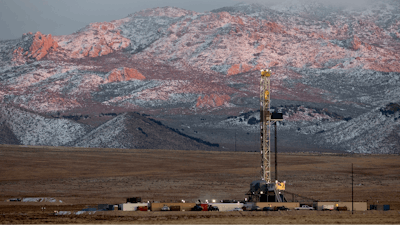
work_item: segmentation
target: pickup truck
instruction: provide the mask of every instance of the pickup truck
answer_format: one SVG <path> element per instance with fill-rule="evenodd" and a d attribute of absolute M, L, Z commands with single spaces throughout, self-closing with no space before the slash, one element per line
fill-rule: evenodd
<path fill-rule="evenodd" d="M 164 205 L 161 209 L 161 211 L 170 211 L 170 207 L 169 207 L 166 205 Z"/>
<path fill-rule="evenodd" d="M 314 208 L 307 205 L 303 205 L 300 207 L 295 207 L 295 210 L 314 210 Z"/>
<path fill-rule="evenodd" d="M 196 205 L 190 210 L 193 211 L 203 211 L 203 209 L 200 205 Z"/>
<path fill-rule="evenodd" d="M 208 207 L 208 211 L 219 211 L 219 208 L 216 206 L 209 205 Z"/>
<path fill-rule="evenodd" d="M 251 211 L 261 211 L 262 209 L 258 206 L 252 206 L 251 209 Z"/>
<path fill-rule="evenodd" d="M 286 206 L 281 206 L 277 207 L 277 210 L 280 211 L 290 211 L 290 209 L 285 207 Z"/>

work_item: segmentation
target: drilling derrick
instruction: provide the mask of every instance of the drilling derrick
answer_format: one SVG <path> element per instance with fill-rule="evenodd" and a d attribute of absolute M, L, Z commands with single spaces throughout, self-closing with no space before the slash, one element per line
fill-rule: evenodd
<path fill-rule="evenodd" d="M 270 150 L 270 128 L 271 124 L 270 101 L 270 80 L 271 72 L 268 68 L 267 70 L 261 70 L 260 89 L 260 114 L 261 130 L 260 134 L 261 142 L 261 146 L 260 148 L 262 157 L 261 158 L 261 180 L 268 182 L 266 183 L 271 183 L 271 178 L 270 161 L 271 157 Z"/>
<path fill-rule="evenodd" d="M 282 183 L 277 181 L 277 165 L 275 168 L 275 182 L 272 182 L 271 171 L 271 141 L 270 134 L 271 124 L 275 122 L 275 132 L 276 130 L 276 122 L 284 120 L 283 119 L 282 113 L 271 113 L 270 108 L 271 96 L 270 98 L 271 89 L 270 82 L 271 70 L 267 69 L 265 70 L 261 70 L 260 89 L 260 138 L 261 142 L 260 146 L 261 154 L 261 179 L 254 181 L 250 184 L 250 189 L 247 193 L 250 202 L 284 202 L 286 199 L 283 194 L 285 187 L 285 182 Z"/>

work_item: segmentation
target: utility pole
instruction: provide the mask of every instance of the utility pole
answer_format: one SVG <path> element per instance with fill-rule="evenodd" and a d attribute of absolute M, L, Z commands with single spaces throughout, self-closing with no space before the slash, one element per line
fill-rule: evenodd
<path fill-rule="evenodd" d="M 277 160 L 277 121 L 275 121 L 275 180 L 278 180 Z"/>
<path fill-rule="evenodd" d="M 235 132 L 235 143 L 234 141 L 235 147 L 235 153 L 236 151 L 236 129 Z"/>
<path fill-rule="evenodd" d="M 353 215 L 354 208 L 353 193 L 353 186 L 354 182 L 353 175 L 353 162 L 352 165 L 352 213 Z"/>

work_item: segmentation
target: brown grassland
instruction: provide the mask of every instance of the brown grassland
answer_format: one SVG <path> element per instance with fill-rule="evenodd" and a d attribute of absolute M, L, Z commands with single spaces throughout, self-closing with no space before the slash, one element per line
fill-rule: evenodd
<path fill-rule="evenodd" d="M 278 155 L 279 180 L 286 181 L 288 191 L 322 201 L 327 200 L 351 201 L 351 163 L 354 163 L 354 201 L 366 201 L 370 204 L 390 204 L 391 211 L 383 211 L 347 212 L 294 211 L 260 212 L 132 212 L 112 211 L 90 214 L 57 216 L 52 214 L 53 210 L 75 212 L 88 207 L 95 207 L 99 204 L 115 204 L 125 202 L 127 197 L 139 196 L 145 201 L 177 202 L 184 199 L 188 202 L 193 202 L 198 199 L 232 199 L 243 200 L 251 182 L 259 178 L 260 154 L 253 152 L 227 152 L 160 150 L 103 149 L 93 148 L 41 147 L 2 145 L 0 149 L 0 223 L 200 223 L 204 224 L 233 223 L 376 223 L 400 223 L 400 155 L 370 155 L 326 153 L 322 154 L 302 153 L 282 153 Z M 7 198 L 48 197 L 57 199 L 57 202 L 6 202 Z"/>

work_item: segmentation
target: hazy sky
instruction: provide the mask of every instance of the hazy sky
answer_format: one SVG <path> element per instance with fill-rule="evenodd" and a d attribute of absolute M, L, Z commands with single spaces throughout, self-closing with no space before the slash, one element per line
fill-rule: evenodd
<path fill-rule="evenodd" d="M 242 1 L 240 0 L 0 0 L 0 40 L 20 38 L 23 33 L 40 31 L 45 34 L 59 35 L 70 34 L 93 22 L 101 22 L 124 18 L 129 14 L 148 8 L 171 6 L 182 8 L 199 12 L 209 11 L 221 7 L 234 5 Z"/>

